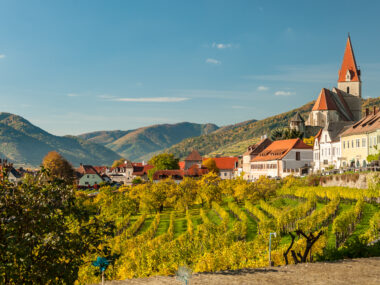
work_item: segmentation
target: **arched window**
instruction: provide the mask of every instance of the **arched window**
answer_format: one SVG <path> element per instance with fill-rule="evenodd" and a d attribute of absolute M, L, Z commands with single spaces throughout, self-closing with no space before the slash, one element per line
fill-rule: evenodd
<path fill-rule="evenodd" d="M 347 87 L 347 93 L 350 93 L 350 89 L 351 88 Z"/>

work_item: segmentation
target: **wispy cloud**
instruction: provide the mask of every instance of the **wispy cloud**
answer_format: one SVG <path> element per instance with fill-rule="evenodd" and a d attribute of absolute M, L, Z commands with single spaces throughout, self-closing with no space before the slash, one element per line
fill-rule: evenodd
<path fill-rule="evenodd" d="M 270 88 L 269 87 L 263 86 L 258 86 L 257 91 L 266 91 Z"/>
<path fill-rule="evenodd" d="M 221 63 L 222 62 L 216 59 L 211 58 L 207 58 L 206 61 L 206 63 L 217 65 L 220 65 Z"/>
<path fill-rule="evenodd" d="M 0 59 L 2 59 L 6 57 L 5 54 L 0 54 Z"/>
<path fill-rule="evenodd" d="M 68 93 L 67 96 L 70 97 L 76 97 L 81 96 L 79 94 L 75 93 Z"/>
<path fill-rule="evenodd" d="M 255 91 L 251 91 L 231 90 L 221 90 L 199 89 L 173 89 L 167 91 L 174 95 L 173 96 L 177 97 L 196 98 L 200 98 L 204 99 L 206 98 L 211 99 L 209 98 L 228 99 L 244 98 L 249 98 L 255 95 Z"/>
<path fill-rule="evenodd" d="M 222 49 L 232 48 L 234 45 L 230 43 L 214 43 L 216 42 L 212 43 L 211 47 L 213 48 Z"/>
<path fill-rule="evenodd" d="M 110 101 L 125 102 L 131 102 L 150 103 L 166 103 L 181 102 L 185 101 L 190 100 L 190 98 L 182 97 L 148 97 L 146 98 L 114 98 L 110 99 Z"/>
<path fill-rule="evenodd" d="M 297 94 L 295 92 L 285 91 L 276 91 L 274 95 L 277 96 L 289 96 Z"/>

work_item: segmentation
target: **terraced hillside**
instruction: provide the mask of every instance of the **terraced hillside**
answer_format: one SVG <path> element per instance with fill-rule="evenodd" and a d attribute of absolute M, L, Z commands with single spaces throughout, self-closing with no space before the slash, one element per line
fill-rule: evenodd
<path fill-rule="evenodd" d="M 266 200 L 243 197 L 239 194 L 244 184 L 234 186 L 234 194 L 222 194 L 221 200 L 210 202 L 210 209 L 201 203 L 190 206 L 187 211 L 179 211 L 167 206 L 163 211 L 154 213 L 144 212 L 116 217 L 116 228 L 115 235 L 107 237 L 107 244 L 118 257 L 111 270 L 107 272 L 107 280 L 174 274 L 180 264 L 186 264 L 196 272 L 209 272 L 234 269 L 265 267 L 268 263 L 268 237 L 270 232 L 277 232 L 277 237 L 272 240 L 272 259 L 277 266 L 285 264 L 284 254 L 291 243 L 291 237 L 288 233 L 300 229 L 307 234 L 322 232 L 321 236 L 314 245 L 311 253 L 306 260 L 315 259 L 329 251 L 342 248 L 358 239 L 370 242 L 379 238 L 380 230 L 379 191 L 332 187 L 328 188 L 318 187 L 282 187 L 277 189 L 277 194 Z M 79 281 L 87 283 L 97 281 L 95 269 L 88 265 L 81 267 Z M 292 249 L 303 254 L 306 240 L 301 236 L 296 238 Z M 130 195 L 128 190 L 123 194 L 118 193 L 112 195 Z M 289 252 L 288 258 L 290 263 L 294 262 Z M 227 187 L 222 192 L 228 192 Z M 95 258 L 91 255 L 88 260 Z M 165 187 L 169 187 L 166 180 Z"/>

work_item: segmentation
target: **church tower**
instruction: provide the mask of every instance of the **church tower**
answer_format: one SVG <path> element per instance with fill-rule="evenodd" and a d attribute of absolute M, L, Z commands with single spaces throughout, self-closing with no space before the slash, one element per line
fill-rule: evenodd
<path fill-rule="evenodd" d="M 339 71 L 338 85 L 337 87 L 344 92 L 361 98 L 361 86 L 360 71 L 357 66 L 354 54 L 352 47 L 350 36 L 348 36 L 345 51 L 341 68 Z"/>

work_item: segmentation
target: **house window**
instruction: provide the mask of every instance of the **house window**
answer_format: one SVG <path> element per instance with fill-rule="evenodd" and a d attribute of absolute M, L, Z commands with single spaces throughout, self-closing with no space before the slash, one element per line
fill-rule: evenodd
<path fill-rule="evenodd" d="M 360 139 L 356 139 L 356 147 L 359 148 L 360 146 Z"/>
<path fill-rule="evenodd" d="M 347 87 L 347 88 L 347 92 L 349 95 L 350 91 L 349 87 Z"/>
<path fill-rule="evenodd" d="M 327 142 L 327 135 L 325 135 L 325 142 Z"/>
<path fill-rule="evenodd" d="M 366 147 L 366 139 L 364 138 L 362 138 L 362 147 Z M 370 146 L 372 141 L 373 140 L 370 140 Z"/>
<path fill-rule="evenodd" d="M 296 160 L 299 161 L 301 157 L 300 154 L 300 152 L 296 152 Z"/>
<path fill-rule="evenodd" d="M 334 157 L 335 153 L 335 146 L 332 150 L 332 154 Z"/>
<path fill-rule="evenodd" d="M 87 178 L 89 178 L 89 175 L 87 175 Z"/>

